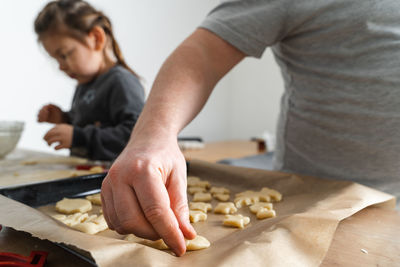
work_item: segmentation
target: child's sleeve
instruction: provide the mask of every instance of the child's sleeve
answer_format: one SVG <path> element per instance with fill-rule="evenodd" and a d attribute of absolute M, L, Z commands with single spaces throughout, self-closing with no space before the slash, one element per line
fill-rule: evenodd
<path fill-rule="evenodd" d="M 110 91 L 108 102 L 108 114 L 110 121 L 99 125 L 95 125 L 91 124 L 84 127 L 74 127 L 73 138 L 71 152 L 75 149 L 87 155 L 81 155 L 96 160 L 114 160 L 123 149 L 129 140 L 131 132 L 144 106 L 144 91 L 138 79 L 120 77 L 115 83 Z"/>

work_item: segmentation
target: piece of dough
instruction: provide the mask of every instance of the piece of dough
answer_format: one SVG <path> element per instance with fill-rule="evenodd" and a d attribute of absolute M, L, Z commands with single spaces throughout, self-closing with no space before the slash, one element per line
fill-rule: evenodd
<path fill-rule="evenodd" d="M 232 214 L 236 212 L 237 210 L 237 209 L 234 204 L 235 203 L 229 202 L 221 202 L 217 204 L 217 205 L 214 209 L 214 213 L 221 214 Z"/>
<path fill-rule="evenodd" d="M 210 192 L 212 195 L 217 194 L 229 194 L 230 192 L 230 190 L 224 187 L 212 187 L 210 190 Z"/>
<path fill-rule="evenodd" d="M 194 184 L 195 184 L 201 180 L 199 177 L 193 176 L 188 176 L 187 179 L 187 186 L 194 186 Z"/>
<path fill-rule="evenodd" d="M 198 235 L 193 239 L 191 240 L 186 240 L 186 247 L 188 251 L 199 250 L 204 249 L 210 247 L 210 243 L 205 237 Z"/>
<path fill-rule="evenodd" d="M 225 215 L 225 217 L 223 221 L 223 225 L 236 227 L 238 228 L 242 228 L 250 222 L 250 218 L 246 216 L 240 215 L 242 214 L 238 214 L 236 215 Z"/>
<path fill-rule="evenodd" d="M 90 201 L 86 199 L 78 199 L 80 198 L 75 199 L 63 198 L 63 199 L 57 202 L 55 207 L 58 212 L 66 214 L 70 214 L 79 212 L 82 213 L 89 211 L 92 209 L 92 205 Z"/>
<path fill-rule="evenodd" d="M 162 239 L 157 240 L 155 241 L 144 239 L 139 243 L 143 243 L 141 244 L 146 245 L 156 249 L 163 250 L 169 249 L 169 248 Z"/>
<path fill-rule="evenodd" d="M 205 221 L 207 218 L 207 214 L 202 211 L 196 210 L 189 210 L 189 218 L 191 223 L 195 223 L 201 221 Z"/>
<path fill-rule="evenodd" d="M 78 212 L 79 213 L 72 214 L 67 216 L 67 215 L 62 214 L 58 214 L 51 216 L 55 219 L 58 220 L 63 223 L 71 227 L 84 221 L 89 218 L 88 213 L 82 213 Z"/>
<path fill-rule="evenodd" d="M 221 201 L 225 202 L 229 200 L 230 196 L 229 194 L 217 193 L 212 195 L 214 196 L 213 197 L 218 200 Z"/>
<path fill-rule="evenodd" d="M 92 216 L 83 222 L 72 226 L 75 229 L 88 234 L 92 234 L 92 235 L 105 230 L 109 227 L 108 226 L 103 215 L 92 215 Z"/>
<path fill-rule="evenodd" d="M 192 240 L 189 240 L 185 239 L 186 243 L 186 249 L 189 251 L 204 249 L 210 247 L 210 243 L 205 237 L 198 235 Z M 154 241 L 143 239 L 140 241 L 138 241 L 138 238 L 132 235 L 130 235 L 125 238 L 126 241 L 137 242 L 160 250 L 164 250 L 169 249 L 169 248 L 162 239 L 161 239 Z"/>
<path fill-rule="evenodd" d="M 101 193 L 99 193 L 95 194 L 86 196 L 86 199 L 90 201 L 91 203 L 95 205 L 100 205 L 101 207 Z"/>
<path fill-rule="evenodd" d="M 187 186 L 190 187 L 197 187 L 210 188 L 211 185 L 210 184 L 208 181 L 202 181 L 199 177 L 189 176 L 187 182 Z"/>
<path fill-rule="evenodd" d="M 193 197 L 193 201 L 196 202 L 208 202 L 212 200 L 212 197 L 210 193 L 202 193 L 198 192 L 200 193 L 195 193 Z"/>
<path fill-rule="evenodd" d="M 190 202 L 189 205 L 189 209 L 192 210 L 197 210 L 201 211 L 205 213 L 212 210 L 212 205 L 210 203 L 200 202 Z"/>
<path fill-rule="evenodd" d="M 264 202 L 259 202 L 254 204 L 250 206 L 249 207 L 250 211 L 255 214 L 257 214 L 258 211 L 263 208 L 270 210 L 274 209 L 273 208 L 273 207 L 272 203 Z"/>
<path fill-rule="evenodd" d="M 277 191 L 273 189 L 271 189 L 267 187 L 263 187 L 261 191 L 261 193 L 269 195 L 270 199 L 271 199 L 276 202 L 278 202 L 282 200 L 282 194 Z"/>
<path fill-rule="evenodd" d="M 275 210 L 271 210 L 264 208 L 262 208 L 258 210 L 256 214 L 257 219 L 263 219 L 276 217 L 276 213 Z"/>
<path fill-rule="evenodd" d="M 204 193 L 208 190 L 207 189 L 203 187 L 188 187 L 188 192 L 193 195 L 194 194 L 199 192 Z"/>
<path fill-rule="evenodd" d="M 90 168 L 89 171 L 93 173 L 102 173 L 104 172 L 104 168 L 101 166 L 94 166 Z"/>
<path fill-rule="evenodd" d="M 252 191 L 253 190 L 249 190 L 236 194 L 234 201 L 237 208 L 240 208 L 245 205 L 248 206 L 256 203 L 260 201 L 260 192 Z M 269 202 L 270 200 L 269 194 L 265 196 L 264 195 L 262 201 Z"/>
<path fill-rule="evenodd" d="M 282 199 L 282 195 L 277 191 L 273 189 L 271 189 L 267 187 L 263 187 L 260 191 L 255 191 L 249 190 L 239 193 L 234 196 L 236 196 L 234 200 L 236 207 L 239 208 L 243 206 L 244 205 L 251 205 L 261 201 L 265 202 L 269 202 L 272 200 L 276 202 L 281 201 Z"/>

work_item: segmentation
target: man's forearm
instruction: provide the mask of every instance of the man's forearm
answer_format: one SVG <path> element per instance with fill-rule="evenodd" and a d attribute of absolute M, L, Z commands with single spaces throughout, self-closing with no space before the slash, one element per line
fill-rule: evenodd
<path fill-rule="evenodd" d="M 152 132 L 156 131 L 164 134 L 177 135 L 181 129 L 187 125 L 201 110 L 218 81 L 236 64 L 245 56 L 242 53 L 231 46 L 213 34 L 205 30 L 200 29 L 195 32 L 178 47 L 170 56 L 163 65 L 155 81 L 146 105 L 138 122 L 135 127 L 134 134 L 148 131 Z"/>

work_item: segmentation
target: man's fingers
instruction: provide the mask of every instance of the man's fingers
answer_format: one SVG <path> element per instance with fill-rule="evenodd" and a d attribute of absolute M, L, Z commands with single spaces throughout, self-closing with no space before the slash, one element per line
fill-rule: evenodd
<path fill-rule="evenodd" d="M 117 220 L 116 217 L 114 208 L 113 203 L 114 203 L 111 185 L 110 186 L 108 179 L 108 175 L 103 181 L 101 189 L 101 194 L 103 213 L 105 218 L 108 225 L 111 230 L 115 230 L 113 222 Z"/>
<path fill-rule="evenodd" d="M 121 234 L 126 234 L 133 233 L 138 236 L 140 236 L 147 239 L 156 240 L 160 238 L 159 234 L 157 233 L 147 220 L 139 204 L 133 189 L 126 184 L 122 184 L 117 187 L 113 187 L 113 194 L 114 205 L 115 211 L 118 217 L 118 220 L 114 226 L 116 231 Z"/>
<path fill-rule="evenodd" d="M 189 216 L 189 209 L 187 203 L 185 171 L 177 173 L 176 171 L 171 173 L 171 177 L 170 178 L 172 182 L 167 188 L 169 196 L 171 203 L 171 207 L 178 221 L 180 228 L 182 232 L 186 238 L 191 239 L 195 238 L 196 232 L 193 227 L 190 223 Z"/>
<path fill-rule="evenodd" d="M 164 184 L 160 176 L 161 174 L 155 175 L 147 175 L 142 179 L 138 179 L 135 189 L 141 207 L 147 219 L 156 231 L 162 238 L 167 245 L 174 251 L 177 256 L 180 256 L 184 254 L 186 250 L 186 246 L 184 238 L 175 215 L 170 207 L 169 197 Z"/>

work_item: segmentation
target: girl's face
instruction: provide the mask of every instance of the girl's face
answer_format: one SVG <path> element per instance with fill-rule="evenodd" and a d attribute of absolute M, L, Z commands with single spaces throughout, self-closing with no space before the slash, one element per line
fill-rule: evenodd
<path fill-rule="evenodd" d="M 77 80 L 79 84 L 88 83 L 101 73 L 104 63 L 103 47 L 99 48 L 94 35 L 88 35 L 85 39 L 85 44 L 77 39 L 65 34 L 58 34 L 54 35 L 48 34 L 41 39 L 41 40 L 44 47 L 51 57 L 55 58 L 59 65 L 60 70 L 66 73 L 70 77 Z"/>

